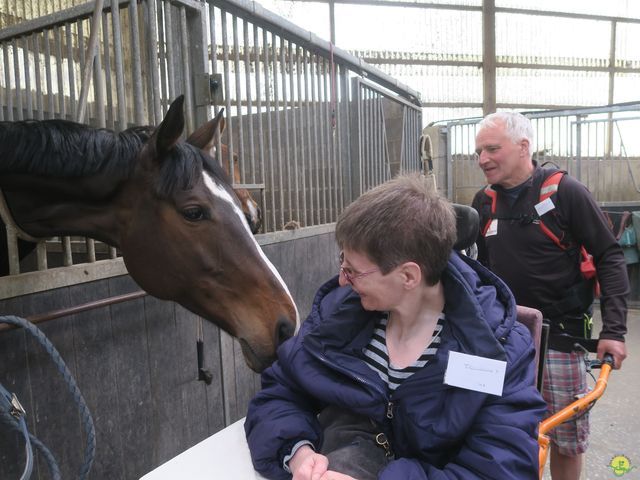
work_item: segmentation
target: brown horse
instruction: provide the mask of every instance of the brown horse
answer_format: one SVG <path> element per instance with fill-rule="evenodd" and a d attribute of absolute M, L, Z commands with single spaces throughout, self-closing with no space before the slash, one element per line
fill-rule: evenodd
<path fill-rule="evenodd" d="M 184 142 L 179 141 L 184 127 L 183 96 L 173 102 L 160 126 L 152 132 L 149 128 L 134 128 L 118 133 L 61 120 L 0 122 L 0 185 L 16 224 L 29 235 L 40 238 L 62 235 L 88 236 L 119 248 L 131 277 L 147 292 L 159 298 L 172 300 L 219 326 L 239 339 L 247 363 L 254 371 L 261 371 L 273 361 L 278 344 L 293 334 L 298 320 L 297 308 L 283 280 L 254 239 L 230 182 L 222 167 L 206 153 L 219 126 L 221 115 L 203 125 Z"/>

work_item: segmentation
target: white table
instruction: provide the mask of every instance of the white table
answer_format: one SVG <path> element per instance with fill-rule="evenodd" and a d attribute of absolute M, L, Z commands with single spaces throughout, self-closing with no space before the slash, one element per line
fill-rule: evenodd
<path fill-rule="evenodd" d="M 253 469 L 243 427 L 244 418 L 199 443 L 143 476 L 140 480 L 223 480 L 267 480 Z"/>

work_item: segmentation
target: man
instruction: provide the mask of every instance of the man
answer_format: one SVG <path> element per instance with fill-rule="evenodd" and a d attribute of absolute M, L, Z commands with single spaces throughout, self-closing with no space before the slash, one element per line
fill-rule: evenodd
<path fill-rule="evenodd" d="M 572 350 L 573 342 L 562 342 L 566 336 L 589 338 L 594 281 L 585 279 L 580 269 L 582 245 L 593 256 L 601 291 L 600 304 L 603 327 L 597 342 L 597 356 L 601 360 L 606 352 L 613 356 L 617 370 L 627 355 L 624 341 L 629 285 L 623 253 L 610 230 L 604 216 L 586 187 L 568 175 L 558 175 L 560 183 L 550 187 L 543 184 L 554 170 L 541 168 L 532 158 L 533 129 L 530 120 L 515 112 L 500 112 L 489 115 L 480 123 L 476 139 L 476 156 L 490 186 L 474 195 L 473 206 L 479 212 L 481 232 L 478 239 L 478 259 L 503 279 L 512 290 L 517 303 L 541 310 L 551 324 L 551 333 L 545 367 L 543 393 L 551 414 L 573 401 L 573 396 L 587 390 L 583 354 Z M 582 455 L 587 448 L 588 420 L 586 416 L 558 427 L 551 432 L 551 473 L 554 480 L 579 480 L 582 465 Z M 562 241 L 560 245 L 554 242 L 546 230 L 555 229 Z M 555 194 L 540 202 L 541 189 Z M 568 392 L 566 385 L 571 385 L 573 390 Z"/>

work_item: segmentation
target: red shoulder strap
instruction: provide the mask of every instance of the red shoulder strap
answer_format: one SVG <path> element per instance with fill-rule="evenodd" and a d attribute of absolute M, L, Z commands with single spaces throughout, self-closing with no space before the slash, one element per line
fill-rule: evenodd
<path fill-rule="evenodd" d="M 539 198 L 539 202 L 541 202 L 552 196 L 553 194 L 557 192 L 559 184 L 561 180 L 565 173 L 564 171 L 558 170 L 545 179 L 541 186 L 540 191 Z"/>
<path fill-rule="evenodd" d="M 541 186 L 539 196 L 539 203 L 549 198 L 557 192 L 559 184 L 565 173 L 564 171 L 558 170 L 545 179 Z M 566 250 L 567 246 L 563 244 L 560 237 L 555 233 L 540 219 L 540 227 L 545 234 L 562 250 Z"/>
<path fill-rule="evenodd" d="M 490 214 L 484 227 L 482 231 L 482 236 L 485 236 L 490 226 L 493 216 L 496 212 L 497 198 L 497 192 L 492 189 L 490 185 L 485 188 L 484 192 L 491 200 L 491 205 Z"/>

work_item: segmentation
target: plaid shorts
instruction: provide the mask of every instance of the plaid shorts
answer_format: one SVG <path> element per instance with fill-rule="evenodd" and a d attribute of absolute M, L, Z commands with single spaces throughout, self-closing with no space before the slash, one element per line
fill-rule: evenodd
<path fill-rule="evenodd" d="M 583 353 L 566 353 L 553 350 L 547 350 L 543 379 L 543 386 L 542 393 L 547 405 L 548 414 L 552 415 L 575 400 L 575 395 L 587 393 L 588 389 L 586 379 L 586 370 Z M 585 452 L 588 445 L 589 425 L 588 412 L 576 419 L 573 419 L 552 429 L 548 434 L 552 443 L 556 445 L 561 455 L 574 456 Z"/>

